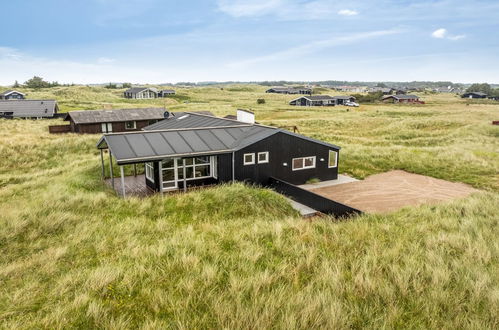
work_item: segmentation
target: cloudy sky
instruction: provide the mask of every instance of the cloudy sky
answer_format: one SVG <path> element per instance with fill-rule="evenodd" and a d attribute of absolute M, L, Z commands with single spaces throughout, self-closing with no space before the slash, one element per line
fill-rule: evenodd
<path fill-rule="evenodd" d="M 2 2 L 0 50 L 0 85 L 12 84 L 16 80 L 22 82 L 36 74 L 48 80 L 69 83 L 96 83 L 113 82 L 154 83 L 188 81 L 321 80 L 398 81 L 427 80 L 450 80 L 456 82 L 499 82 L 499 0 L 397 0 L 337 1 L 333 0 L 99 0 L 21 0 Z"/>

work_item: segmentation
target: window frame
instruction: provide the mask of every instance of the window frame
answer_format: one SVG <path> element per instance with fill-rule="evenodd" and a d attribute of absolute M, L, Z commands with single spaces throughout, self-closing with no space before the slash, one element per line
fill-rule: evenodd
<path fill-rule="evenodd" d="M 154 164 L 151 162 L 146 162 L 145 165 L 145 178 L 154 183 L 155 182 L 154 177 Z"/>
<path fill-rule="evenodd" d="M 267 151 L 263 152 L 258 152 L 257 155 L 256 159 L 258 163 L 258 164 L 262 164 L 269 163 L 269 152 Z M 265 159 L 264 161 L 260 161 L 260 155 L 265 155 Z"/>
<path fill-rule="evenodd" d="M 113 131 L 112 123 L 106 122 L 102 123 L 101 122 L 101 127 L 102 133 L 112 133 Z"/>
<path fill-rule="evenodd" d="M 126 121 L 125 124 L 125 129 L 128 130 L 135 130 L 137 126 L 136 123 L 136 121 Z M 130 123 L 133 123 L 133 127 L 131 128 L 130 129 L 127 125 Z"/>
<path fill-rule="evenodd" d="M 337 168 L 338 166 L 338 151 L 333 150 L 329 150 L 328 155 L 328 168 Z M 331 153 L 335 153 L 335 159 L 334 166 L 331 166 L 330 162 L 331 158 Z"/>
<path fill-rule="evenodd" d="M 255 163 L 255 153 L 247 153 L 243 154 L 243 165 L 254 165 Z M 246 156 L 251 156 L 252 158 L 251 162 L 247 162 L 246 160 Z"/>
<path fill-rule="evenodd" d="M 301 157 L 293 158 L 291 162 L 292 170 L 292 171 L 296 171 L 310 169 L 316 168 L 316 156 L 304 156 L 306 157 Z M 302 162 L 302 166 L 304 167 L 299 168 L 295 168 L 295 160 L 301 160 Z M 305 163 L 305 159 L 309 159 L 310 157 L 313 161 L 313 165 L 309 166 L 306 166 Z"/>

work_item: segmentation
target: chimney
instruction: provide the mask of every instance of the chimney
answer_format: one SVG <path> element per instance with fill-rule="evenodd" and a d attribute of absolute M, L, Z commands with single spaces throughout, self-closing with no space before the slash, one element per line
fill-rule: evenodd
<path fill-rule="evenodd" d="M 237 119 L 238 121 L 250 124 L 254 124 L 255 122 L 255 117 L 254 113 L 248 110 L 241 109 L 237 109 Z"/>

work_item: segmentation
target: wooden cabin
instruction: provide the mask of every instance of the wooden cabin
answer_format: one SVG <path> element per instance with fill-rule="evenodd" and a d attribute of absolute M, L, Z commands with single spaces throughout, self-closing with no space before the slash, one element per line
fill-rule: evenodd
<path fill-rule="evenodd" d="M 153 88 L 141 87 L 134 87 L 129 89 L 128 89 L 124 92 L 124 96 L 125 98 L 134 99 L 151 99 L 156 98 L 158 97 L 158 93 L 157 89 Z"/>
<path fill-rule="evenodd" d="M 479 99 L 483 99 L 487 98 L 487 94 L 482 92 L 467 92 L 462 95 L 462 98 Z"/>
<path fill-rule="evenodd" d="M 120 132 L 137 131 L 162 119 L 171 114 L 163 108 L 139 108 L 137 109 L 124 109 L 102 110 L 96 110 L 74 111 L 68 112 L 64 120 L 69 121 L 69 125 L 58 125 L 49 127 L 50 133 L 86 133 L 90 134 L 103 133 Z"/>
<path fill-rule="evenodd" d="M 422 103 L 424 102 L 420 101 L 419 97 L 415 95 L 408 95 L 402 94 L 404 95 L 391 95 L 385 96 L 382 98 L 382 102 L 387 103 Z"/>
<path fill-rule="evenodd" d="M 315 95 L 313 96 L 303 96 L 293 100 L 289 102 L 290 105 L 299 106 L 332 106 L 336 105 L 336 100 L 335 98 L 328 95 Z"/>
<path fill-rule="evenodd" d="M 54 118 L 57 114 L 59 109 L 56 100 L 22 100 L 16 99 L 14 100 L 10 99 L 8 100 L 0 100 L 0 118 L 22 118 L 31 119 Z"/>
<path fill-rule="evenodd" d="M 21 92 L 14 90 L 8 90 L 0 94 L 0 100 L 21 100 L 25 99 L 25 94 Z"/>

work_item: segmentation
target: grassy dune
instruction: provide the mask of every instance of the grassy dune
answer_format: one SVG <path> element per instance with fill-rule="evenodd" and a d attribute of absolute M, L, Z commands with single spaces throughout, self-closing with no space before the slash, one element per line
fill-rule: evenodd
<path fill-rule="evenodd" d="M 389 215 L 363 215 L 341 223 L 328 218 L 304 222 L 281 196 L 266 190 L 235 184 L 161 198 L 157 196 L 144 200 L 116 198 L 100 181 L 99 157 L 95 145 L 98 136 L 49 135 L 46 127 L 54 121 L 0 120 L 0 323 L 3 328 L 83 328 L 98 327 L 121 328 L 316 328 L 499 328 L 499 215 L 499 128 L 489 125 L 497 117 L 499 105 L 491 103 L 468 103 L 451 95 L 422 95 L 428 104 L 421 106 L 370 105 L 348 110 L 340 107 L 323 109 L 295 108 L 286 105 L 291 96 L 263 94 L 264 88 L 256 86 L 180 89 L 177 97 L 173 99 L 132 101 L 121 99 L 119 91 L 85 87 L 61 88 L 28 92 L 30 98 L 57 97 L 63 111 L 104 107 L 155 106 L 166 104 L 171 110 L 210 110 L 219 115 L 234 113 L 237 107 L 252 108 L 261 123 L 277 125 L 298 125 L 301 133 L 342 145 L 340 170 L 360 178 L 394 168 L 470 184 L 484 192 L 443 205 L 408 208 Z M 267 104 L 257 105 L 256 98 L 265 98 Z"/>

